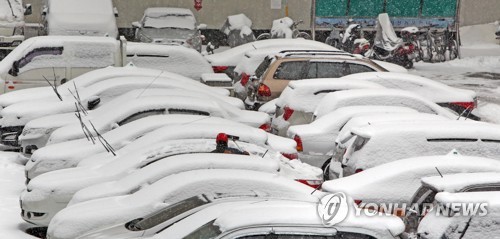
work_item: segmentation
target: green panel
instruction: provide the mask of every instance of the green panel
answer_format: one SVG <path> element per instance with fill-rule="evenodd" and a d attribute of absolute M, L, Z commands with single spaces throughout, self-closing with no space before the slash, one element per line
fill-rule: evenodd
<path fill-rule="evenodd" d="M 424 0 L 424 2 L 422 12 L 422 16 L 425 17 L 454 17 L 456 13 L 456 8 L 457 0 Z"/>
<path fill-rule="evenodd" d="M 386 10 L 390 17 L 418 17 L 419 15 L 420 8 L 420 4 L 421 0 L 387 0 Z"/>
<path fill-rule="evenodd" d="M 321 17 L 341 16 L 345 16 L 346 14 L 347 4 L 348 0 L 317 0 L 316 3 L 316 16 Z"/>
<path fill-rule="evenodd" d="M 349 16 L 358 17 L 374 17 L 378 16 L 378 14 L 382 13 L 384 9 L 384 0 L 350 0 L 350 5 L 348 14 Z"/>

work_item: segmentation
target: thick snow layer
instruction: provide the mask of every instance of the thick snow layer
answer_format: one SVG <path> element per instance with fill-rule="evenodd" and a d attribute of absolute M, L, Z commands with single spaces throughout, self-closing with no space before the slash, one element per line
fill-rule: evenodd
<path fill-rule="evenodd" d="M 381 165 L 350 176 L 334 180 L 328 181 L 322 184 L 322 190 L 329 192 L 343 192 L 355 199 L 364 201 L 363 203 L 410 203 L 413 195 L 421 185 L 419 180 L 423 177 L 438 175 L 439 177 L 439 172 L 447 178 L 448 174 L 461 173 L 486 172 L 500 172 L 500 161 L 493 159 L 455 155 L 447 155 L 445 156 L 433 156 L 403 159 Z M 436 171 L 436 166 L 440 171 Z"/>
<path fill-rule="evenodd" d="M 196 20 L 193 14 L 189 9 L 179 8 L 149 8 L 145 10 L 143 22 L 145 28 L 179 28 L 183 29 L 196 30 Z"/>
<path fill-rule="evenodd" d="M 133 63 L 136 67 L 152 68 L 179 74 L 199 81 L 201 79 L 201 75 L 205 73 L 213 73 L 213 70 L 211 66 L 200 53 L 193 49 L 181 46 L 143 43 L 128 42 L 127 45 L 127 61 Z"/>
<path fill-rule="evenodd" d="M 251 28 L 252 24 L 252 21 L 244 14 L 238 14 L 236 15 L 232 15 L 227 17 L 227 22 L 228 20 L 229 27 L 224 29 L 224 32 L 227 36 L 231 30 L 240 30 L 244 29 Z"/>
<path fill-rule="evenodd" d="M 0 22 L 1 20 L 0 26 L 4 24 L 3 22 L 5 21 L 7 22 L 24 21 L 24 9 L 21 0 L 1 0 L 0 3 Z"/>
<path fill-rule="evenodd" d="M 477 94 L 473 91 L 451 87 L 439 82 L 423 77 L 400 73 L 386 72 L 371 72 L 369 73 L 362 73 L 354 74 L 343 77 L 349 79 L 355 79 L 368 81 L 376 83 L 388 88 L 406 90 L 421 96 L 434 102 L 439 103 L 462 102 L 473 102 Z"/>
<path fill-rule="evenodd" d="M 407 91 L 392 89 L 379 89 L 375 90 L 367 89 L 360 89 L 358 90 L 354 90 L 335 92 L 327 94 L 319 104 L 315 111 L 314 115 L 319 118 L 338 108 L 342 107 L 358 105 L 376 105 L 397 106 L 408 107 L 423 113 L 437 114 L 452 119 L 459 118 L 456 114 L 439 106 L 433 102 L 420 96 Z"/>
<path fill-rule="evenodd" d="M 399 65 L 392 63 L 384 61 L 376 60 L 372 59 L 370 60 L 374 62 L 377 64 L 390 72 L 401 73 L 408 73 L 408 70 L 405 68 Z"/>
<path fill-rule="evenodd" d="M 303 39 L 271 39 L 265 40 L 257 41 L 241 45 L 222 52 L 210 55 L 204 57 L 210 62 L 212 66 L 236 66 L 243 58 L 246 52 L 257 49 L 273 47 L 279 47 L 284 45 L 298 47 L 313 47 L 318 49 L 327 50 L 339 50 L 321 42 L 307 40 Z"/>
<path fill-rule="evenodd" d="M 243 189 L 264 193 L 272 191 L 274 195 L 281 195 L 290 198 L 302 198 L 312 200 L 315 196 L 310 195 L 311 191 L 310 187 L 279 176 L 275 174 L 271 174 L 251 171 L 215 169 L 211 170 L 199 170 L 186 172 L 169 176 L 129 196 L 124 196 L 101 199 L 73 205 L 61 211 L 54 217 L 49 226 L 48 235 L 60 238 L 74 238 L 78 235 L 108 226 L 126 222 L 150 213 L 187 198 L 205 193 L 224 193 L 237 192 Z"/>
<path fill-rule="evenodd" d="M 329 79 L 310 79 L 298 81 L 293 81 L 289 83 L 276 102 L 276 105 L 282 108 L 287 106 L 295 110 L 310 113 L 312 113 L 324 96 L 331 92 L 355 89 L 379 89 L 384 87 L 376 83 L 373 83 L 361 80 L 354 80 L 348 79 L 348 80 L 336 78 Z"/>
<path fill-rule="evenodd" d="M 444 191 L 445 192 L 455 193 L 460 191 L 469 186 L 479 185 L 498 184 L 500 183 L 500 173 L 496 172 L 489 172 L 487 173 L 467 173 L 449 174 L 444 177 L 437 176 L 427 177 L 421 179 L 422 184 L 433 188 L 437 191 L 440 192 Z"/>
<path fill-rule="evenodd" d="M 273 20 L 273 22 L 271 30 L 271 35 L 276 38 L 282 38 L 291 39 L 293 34 L 293 32 L 291 28 L 294 22 L 291 18 L 287 17 L 284 17 L 284 18 Z"/>

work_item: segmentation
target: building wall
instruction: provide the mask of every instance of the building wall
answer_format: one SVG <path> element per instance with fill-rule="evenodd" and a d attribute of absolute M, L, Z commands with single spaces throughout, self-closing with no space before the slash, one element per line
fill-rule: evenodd
<path fill-rule="evenodd" d="M 462 26 L 476 25 L 479 24 L 490 23 L 495 21 L 500 20 L 500 0 L 462 0 L 462 4 L 461 8 L 462 10 L 460 14 L 460 22 Z"/>

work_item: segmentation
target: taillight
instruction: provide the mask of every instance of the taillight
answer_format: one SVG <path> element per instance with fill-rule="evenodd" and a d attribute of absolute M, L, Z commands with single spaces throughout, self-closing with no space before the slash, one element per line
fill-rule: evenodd
<path fill-rule="evenodd" d="M 271 92 L 270 88 L 266 85 L 261 83 L 259 86 L 258 91 L 258 95 L 261 96 L 265 97 L 269 97 L 271 96 Z"/>
<path fill-rule="evenodd" d="M 453 102 L 450 104 L 454 105 L 467 109 L 471 109 L 475 108 L 475 102 Z"/>
<path fill-rule="evenodd" d="M 362 200 L 354 200 L 355 204 L 357 204 L 359 206 L 362 202 Z"/>
<path fill-rule="evenodd" d="M 294 112 L 294 110 L 287 106 L 285 106 L 284 109 L 283 119 L 286 121 L 288 121 Z"/>
<path fill-rule="evenodd" d="M 298 158 L 298 154 L 294 153 L 289 154 L 287 153 L 282 153 L 283 156 L 291 160 L 299 159 Z"/>
<path fill-rule="evenodd" d="M 415 50 L 415 46 L 413 44 L 409 44 L 409 53 L 413 53 Z"/>
<path fill-rule="evenodd" d="M 268 123 L 264 123 L 266 124 L 262 124 L 259 128 L 267 132 L 270 132 L 271 128 L 271 125 Z"/>
<path fill-rule="evenodd" d="M 241 78 L 240 83 L 242 86 L 246 86 L 247 82 L 248 83 L 250 76 L 245 73 L 243 73 Z"/>
<path fill-rule="evenodd" d="M 295 135 L 294 138 L 294 140 L 297 144 L 296 149 L 298 152 L 302 152 L 303 150 L 303 146 L 302 141 L 299 135 Z"/>
<path fill-rule="evenodd" d="M 321 188 L 320 187 L 323 182 L 322 180 L 312 180 L 300 179 L 296 179 L 296 181 L 302 183 L 315 189 Z"/>
<path fill-rule="evenodd" d="M 230 67 L 226 66 L 212 66 L 214 72 L 217 73 L 225 73 L 225 71 Z"/>
<path fill-rule="evenodd" d="M 357 169 L 356 168 L 355 173 L 358 173 L 363 172 L 363 169 Z"/>

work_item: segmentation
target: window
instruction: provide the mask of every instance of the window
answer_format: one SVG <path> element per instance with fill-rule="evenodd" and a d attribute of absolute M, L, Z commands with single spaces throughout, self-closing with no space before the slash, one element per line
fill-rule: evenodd
<path fill-rule="evenodd" d="M 375 70 L 369 67 L 364 65 L 358 64 L 349 63 L 350 73 L 353 74 L 367 72 L 375 72 Z"/>
<path fill-rule="evenodd" d="M 282 62 L 278 68 L 277 68 L 273 78 L 275 79 L 286 80 L 298 80 L 303 78 L 304 69 L 305 69 L 307 65 L 307 61 L 290 61 L 288 62 Z"/>
<path fill-rule="evenodd" d="M 268 68 L 272 61 L 272 58 L 268 57 L 266 57 L 263 62 L 259 65 L 255 71 L 255 76 L 259 78 L 261 77 Z"/>
<path fill-rule="evenodd" d="M 310 63 L 307 76 L 305 77 L 308 79 L 317 78 L 317 70 L 318 64 L 316 63 Z"/>
<path fill-rule="evenodd" d="M 215 220 L 212 220 L 194 231 L 185 237 L 183 238 L 186 239 L 203 239 L 216 237 L 222 233 L 222 232 L 218 226 L 214 225 Z"/>
<path fill-rule="evenodd" d="M 500 185 L 474 185 L 468 187 L 461 191 L 466 192 L 483 192 L 496 191 L 500 191 Z"/>
<path fill-rule="evenodd" d="M 459 138 L 437 138 L 435 139 L 427 139 L 428 142 L 475 142 L 479 140 L 477 139 Z"/>
<path fill-rule="evenodd" d="M 366 144 L 369 140 L 369 138 L 365 138 L 360 136 L 357 136 L 353 143 L 353 152 L 359 151 L 359 150 L 363 148 L 364 144 L 365 146 Z"/>
<path fill-rule="evenodd" d="M 164 114 L 165 110 L 166 109 L 153 109 L 155 110 L 151 110 L 139 112 L 131 115 L 118 123 L 119 126 L 126 124 L 139 119 L 147 117 L 147 116 L 158 115 Z"/>
<path fill-rule="evenodd" d="M 49 59 L 44 59 L 45 61 L 50 60 L 54 58 L 54 56 L 59 56 L 63 54 L 64 47 L 43 47 L 41 48 L 37 48 L 33 50 L 27 54 L 22 58 L 18 60 L 13 63 L 13 71 L 12 73 L 17 75 L 17 73 L 19 73 L 21 68 L 23 68 L 29 64 L 38 60 L 41 60 L 40 57 L 48 58 Z M 45 68 L 47 66 L 53 66 L 53 64 L 44 64 Z M 28 68 L 33 69 L 37 68 L 37 66 L 33 66 Z M 26 70 L 24 71 L 28 70 L 30 69 L 24 69 Z"/>
<path fill-rule="evenodd" d="M 347 75 L 351 74 L 350 73 L 349 65 L 345 63 L 335 62 L 318 62 L 317 73 L 317 78 L 338 78 Z"/>
<path fill-rule="evenodd" d="M 207 116 L 211 115 L 207 112 L 195 110 L 187 109 L 170 109 L 168 110 L 169 114 L 182 114 L 195 115 L 199 115 Z"/>
<path fill-rule="evenodd" d="M 374 237 L 367 235 L 358 233 L 348 232 L 339 232 L 335 235 L 313 235 L 315 234 L 307 232 L 307 233 L 279 234 L 274 233 L 263 235 L 254 235 L 248 236 L 238 237 L 238 239 L 375 239 Z"/>
<path fill-rule="evenodd" d="M 210 203 L 210 201 L 204 194 L 192 197 L 191 197 L 167 207 L 158 212 L 155 213 L 137 221 L 135 220 L 130 223 L 126 225 L 127 229 L 133 231 L 140 231 L 149 229 L 154 227 L 177 216 L 190 210 L 201 206 Z"/>

